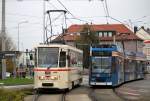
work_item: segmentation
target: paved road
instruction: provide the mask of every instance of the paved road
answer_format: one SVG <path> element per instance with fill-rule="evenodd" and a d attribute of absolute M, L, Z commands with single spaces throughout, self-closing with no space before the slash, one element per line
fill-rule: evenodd
<path fill-rule="evenodd" d="M 128 83 L 127 83 L 116 89 L 117 92 L 121 97 L 122 98 L 126 101 L 126 100 L 133 101 L 150 101 L 150 74 L 147 74 L 145 79 L 143 80 L 136 81 Z"/>
<path fill-rule="evenodd" d="M 83 81 L 82 86 L 76 88 L 72 90 L 68 93 L 66 97 L 66 101 L 78 101 L 76 100 L 85 101 L 92 101 L 91 98 L 90 94 L 93 94 L 95 98 L 96 96 L 97 101 L 150 101 L 150 74 L 148 74 L 144 80 L 135 81 L 133 82 L 127 83 L 117 88 L 116 87 L 116 91 L 119 96 L 118 96 L 114 93 L 112 89 L 96 88 L 90 88 L 88 84 L 88 76 L 83 75 L 85 76 L 84 77 Z M 45 94 L 40 97 L 39 101 L 43 101 L 44 98 L 44 101 L 52 101 L 48 99 L 53 99 L 53 101 L 58 101 L 60 100 L 61 95 L 56 93 L 54 94 Z M 6 88 L 20 88 L 33 87 L 33 85 L 28 85 L 26 86 L 19 86 L 3 87 Z M 33 95 L 32 95 L 25 97 L 25 101 L 33 101 Z"/>
<path fill-rule="evenodd" d="M 91 100 L 88 95 L 89 91 L 90 90 L 86 87 L 81 86 L 81 87 L 74 88 L 74 89 L 67 93 L 65 98 L 66 100 L 64 101 L 78 101 L 76 100 L 85 101 L 91 101 Z M 63 101 L 61 100 L 63 92 L 56 91 L 56 92 L 53 91 L 48 93 L 47 94 L 43 93 L 42 92 L 37 101 L 44 101 L 42 100 L 47 101 Z M 34 97 L 34 95 L 30 95 L 30 96 L 25 97 L 24 101 L 33 101 Z"/>
<path fill-rule="evenodd" d="M 85 101 L 92 101 L 91 98 L 90 94 L 93 94 L 97 101 L 150 101 L 150 74 L 147 74 L 145 79 L 143 80 L 136 81 L 128 83 L 125 84 L 117 88 L 116 87 L 116 91 L 118 95 L 118 96 L 114 93 L 112 89 L 96 88 L 90 88 L 88 84 L 88 76 L 84 75 L 83 80 L 82 86 L 76 88 L 70 91 L 66 96 L 66 101 L 78 101 L 76 100 Z M 49 93 L 51 94 L 45 94 L 41 95 L 38 101 L 60 101 L 61 97 L 62 94 L 56 94 L 58 93 L 53 94 Z M 9 89 L 20 89 L 33 88 L 33 85 L 21 85 L 19 86 L 5 86 L 2 88 Z M 31 96 L 27 96 L 24 101 L 33 101 L 33 95 L 29 95 Z"/>
<path fill-rule="evenodd" d="M 93 99 L 95 97 L 96 100 L 97 98 L 97 101 L 123 101 L 115 94 L 114 94 L 112 89 L 108 89 L 94 88 L 94 89 L 89 87 L 88 82 L 88 76 L 84 75 L 84 77 L 82 85 L 79 87 L 75 88 L 69 92 L 67 93 L 66 97 L 66 101 L 76 101 L 80 100 L 81 101 L 93 101 L 90 99 Z M 44 101 L 52 101 L 52 100 L 48 100 L 50 99 L 54 99 L 53 100 L 54 101 L 59 101 L 59 99 L 57 99 L 55 94 L 45 94 L 47 95 L 42 95 L 38 101 L 43 101 L 42 98 L 47 99 Z M 33 95 L 31 96 L 27 96 L 25 99 L 25 101 L 33 101 Z M 94 97 L 93 96 L 94 94 Z"/>
<path fill-rule="evenodd" d="M 104 89 L 100 88 L 102 89 L 97 89 L 95 90 L 95 94 L 97 101 L 125 101 L 122 99 L 114 93 L 112 89 Z"/>
<path fill-rule="evenodd" d="M 35 101 L 61 101 L 61 96 L 62 98 L 61 94 L 43 94 L 39 96 L 38 98 L 39 99 Z M 32 95 L 25 97 L 24 101 L 34 101 L 33 98 L 34 100 L 34 96 Z"/>

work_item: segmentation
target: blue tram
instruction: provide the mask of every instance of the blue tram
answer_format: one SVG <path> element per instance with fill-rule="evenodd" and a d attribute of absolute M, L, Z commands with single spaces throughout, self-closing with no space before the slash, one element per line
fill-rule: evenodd
<path fill-rule="evenodd" d="M 91 46 L 90 51 L 90 68 L 89 83 L 91 86 L 98 85 L 102 85 L 117 86 L 125 82 L 134 80 L 138 79 L 142 79 L 144 78 L 143 74 L 146 61 L 145 58 L 144 54 L 141 53 L 127 52 L 119 49 L 117 45 L 113 45 L 104 44 L 100 45 L 95 45 Z"/>

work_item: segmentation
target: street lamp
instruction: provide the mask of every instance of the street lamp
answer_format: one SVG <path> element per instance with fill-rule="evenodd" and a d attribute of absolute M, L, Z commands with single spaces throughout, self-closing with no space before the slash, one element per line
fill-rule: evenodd
<path fill-rule="evenodd" d="M 24 23 L 28 23 L 28 21 L 21 21 L 23 22 L 19 22 L 18 25 L 18 52 L 19 50 L 19 39 L 20 41 L 19 37 L 20 39 L 19 34 L 20 36 L 19 31 L 20 25 Z"/>

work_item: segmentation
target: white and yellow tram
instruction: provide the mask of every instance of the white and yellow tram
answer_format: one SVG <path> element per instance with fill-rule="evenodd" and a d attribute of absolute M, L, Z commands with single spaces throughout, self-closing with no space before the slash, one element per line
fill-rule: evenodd
<path fill-rule="evenodd" d="M 36 65 L 34 69 L 34 89 L 41 89 L 45 88 L 56 89 L 71 89 L 74 87 L 72 86 L 78 85 L 81 83 L 82 79 L 82 75 L 83 68 L 82 64 L 83 52 L 80 50 L 74 47 L 66 45 L 56 44 L 50 44 L 48 45 L 40 45 L 36 47 L 35 54 L 35 65 Z"/>

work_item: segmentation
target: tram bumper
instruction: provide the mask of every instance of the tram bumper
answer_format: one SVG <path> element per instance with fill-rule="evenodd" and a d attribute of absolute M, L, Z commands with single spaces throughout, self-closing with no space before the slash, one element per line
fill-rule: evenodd
<path fill-rule="evenodd" d="M 111 85 L 109 86 L 113 85 L 111 77 L 109 74 L 97 74 L 99 73 L 92 75 L 92 78 L 91 76 L 89 84 L 92 85 Z"/>
<path fill-rule="evenodd" d="M 41 89 L 64 89 L 68 88 L 68 84 L 64 82 L 59 83 L 61 82 L 38 82 L 40 83 L 36 83 L 34 86 L 35 89 L 39 88 L 38 89 L 40 88 Z"/>
<path fill-rule="evenodd" d="M 112 83 L 113 82 L 90 82 L 90 85 L 110 85 L 111 87 Z"/>

